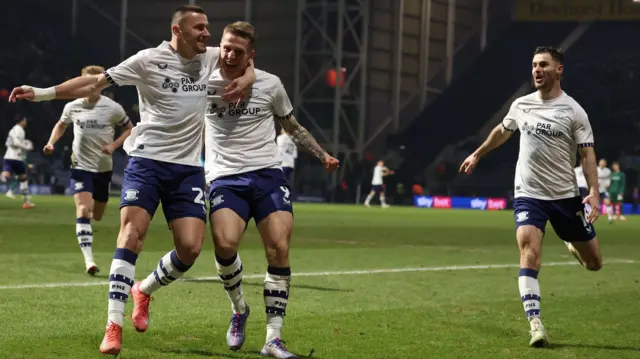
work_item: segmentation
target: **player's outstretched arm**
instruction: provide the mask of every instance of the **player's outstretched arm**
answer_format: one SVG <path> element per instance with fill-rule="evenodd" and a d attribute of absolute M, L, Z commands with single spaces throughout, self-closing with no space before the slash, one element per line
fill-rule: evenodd
<path fill-rule="evenodd" d="M 98 92 L 106 88 L 110 85 L 104 74 L 96 75 L 80 76 L 67 81 L 59 85 L 47 88 L 39 88 L 27 85 L 20 86 L 13 89 L 9 97 L 9 102 L 15 103 L 18 100 L 25 100 L 37 102 L 44 101 L 49 101 L 55 99 L 74 99 L 86 97 L 93 93 Z"/>
<path fill-rule="evenodd" d="M 45 155 L 49 155 L 53 153 L 55 146 L 57 142 L 64 134 L 68 126 L 68 124 L 61 121 L 58 121 L 52 130 L 49 140 L 43 149 L 43 152 Z"/>
<path fill-rule="evenodd" d="M 477 165 L 480 159 L 494 149 L 505 143 L 511 136 L 513 132 L 506 129 L 502 123 L 493 129 L 483 144 L 482 144 L 464 161 L 459 170 L 460 172 L 464 172 L 469 175 Z"/>
<path fill-rule="evenodd" d="M 293 114 L 289 115 L 279 119 L 281 124 L 287 133 L 291 135 L 295 143 L 303 149 L 321 161 L 328 172 L 332 172 L 339 167 L 339 161 L 335 158 L 329 155 L 317 142 L 314 137 L 310 134 L 306 128 L 299 124 Z"/>
<path fill-rule="evenodd" d="M 596 221 L 600 214 L 599 193 L 599 186 L 597 170 L 597 162 L 594 147 L 590 146 L 585 147 L 580 147 L 579 152 L 581 157 L 580 159 L 586 181 L 589 188 L 589 195 L 582 201 L 589 204 L 591 208 L 588 217 L 589 222 L 592 223 Z"/>

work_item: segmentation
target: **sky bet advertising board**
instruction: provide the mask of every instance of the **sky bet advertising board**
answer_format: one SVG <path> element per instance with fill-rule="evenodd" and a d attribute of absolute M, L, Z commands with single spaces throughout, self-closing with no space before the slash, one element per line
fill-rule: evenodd
<path fill-rule="evenodd" d="M 468 197 L 429 196 L 414 196 L 414 204 L 416 207 L 427 208 L 437 208 L 444 209 L 448 208 L 465 209 L 488 210 L 504 210 L 507 206 L 507 202 L 506 198 L 490 198 Z"/>

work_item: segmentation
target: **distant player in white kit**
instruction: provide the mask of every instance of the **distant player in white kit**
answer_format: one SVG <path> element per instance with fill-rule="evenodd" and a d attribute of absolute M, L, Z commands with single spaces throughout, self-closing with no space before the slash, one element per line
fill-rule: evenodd
<path fill-rule="evenodd" d="M 610 219 L 613 215 L 613 207 L 609 197 L 609 193 L 608 193 L 611 182 L 611 170 L 607 167 L 607 163 L 606 159 L 600 159 L 597 169 L 599 185 L 600 198 L 605 208 L 605 210 Z"/>
<path fill-rule="evenodd" d="M 84 257 L 86 272 L 91 275 L 98 273 L 99 269 L 94 260 L 92 251 L 93 235 L 91 220 L 100 221 L 104 214 L 108 200 L 113 166 L 112 153 L 123 144 L 133 128 L 132 124 L 121 105 L 99 92 L 82 99 L 77 99 L 66 104 L 64 108 L 60 119 L 53 129 L 49 140 L 43 150 L 45 155 L 53 154 L 55 144 L 63 135 L 69 125 L 73 125 L 74 138 L 72 146 L 71 165 L 71 188 L 73 192 L 76 209 L 76 234 L 79 245 Z M 105 70 L 102 66 L 92 65 L 82 69 L 81 76 L 93 76 L 103 74 Z M 114 140 L 116 126 L 123 129 L 121 135 Z"/>
<path fill-rule="evenodd" d="M 23 197 L 23 208 L 28 209 L 35 206 L 32 202 L 29 196 L 29 188 L 27 174 L 27 168 L 26 161 L 28 151 L 33 150 L 33 145 L 31 141 L 27 139 L 25 129 L 28 121 L 26 117 L 22 117 L 10 131 L 5 142 L 6 150 L 3 160 L 2 169 L 2 175 L 7 184 L 8 191 L 11 191 L 11 182 L 16 175 L 19 182 L 19 189 Z"/>
<path fill-rule="evenodd" d="M 583 166 L 578 166 L 574 168 L 575 175 L 579 193 L 582 198 L 583 198 L 587 197 L 589 193 L 588 186 L 582 167 Z M 590 210 L 587 203 L 585 206 L 586 212 L 587 212 L 591 211 Z"/>
<path fill-rule="evenodd" d="M 578 166 L 574 168 L 576 179 L 577 186 L 581 197 L 585 197 L 588 196 L 589 191 L 588 190 L 588 185 L 583 171 L 582 166 Z"/>
<path fill-rule="evenodd" d="M 546 222 L 550 221 L 554 230 L 581 264 L 589 270 L 596 271 L 602 267 L 602 259 L 593 223 L 599 216 L 599 196 L 593 133 L 586 113 L 578 103 L 561 89 L 560 82 L 563 72 L 563 54 L 555 48 L 539 47 L 535 51 L 532 63 L 532 78 L 538 91 L 515 100 L 503 121 L 491 133 L 486 141 L 464 161 L 460 170 L 470 174 L 482 156 L 504 143 L 515 130 L 520 130 L 520 151 L 516 168 L 514 211 L 520 257 L 519 287 L 523 306 L 531 327 L 531 337 L 530 346 L 541 347 L 548 343 L 547 333 L 540 319 L 540 286 L 537 278 L 541 265 L 541 248 Z M 579 195 L 573 166 L 576 162 L 575 153 L 579 150 L 581 163 L 590 190 L 584 201 Z M 585 216 L 584 202 L 592 206 L 587 218 Z"/>
<path fill-rule="evenodd" d="M 291 136 L 282 128 L 280 135 L 277 136 L 276 141 L 278 148 L 281 160 L 281 167 L 286 179 L 290 187 L 292 187 L 293 181 L 293 174 L 295 166 L 295 162 L 298 156 L 297 146 Z"/>
<path fill-rule="evenodd" d="M 366 207 L 370 207 L 370 202 L 374 197 L 377 193 L 379 195 L 381 207 L 383 208 L 387 208 L 390 206 L 386 203 L 385 192 L 384 177 L 396 173 L 384 166 L 384 161 L 379 160 L 373 170 L 373 175 L 371 183 L 371 190 L 365 200 L 364 204 Z"/>
<path fill-rule="evenodd" d="M 279 77 L 256 69 L 256 80 L 248 100 L 237 103 L 231 103 L 219 97 L 220 92 L 229 82 L 242 74 L 254 54 L 255 37 L 253 26 L 245 22 L 236 22 L 226 27 L 221 41 L 222 63 L 219 70 L 214 71 L 209 81 L 209 109 L 206 114 L 205 143 L 205 160 L 206 180 L 210 187 L 209 193 L 211 229 L 214 241 L 216 268 L 232 305 L 232 315 L 227 333 L 227 343 L 231 350 L 239 350 L 245 342 L 245 329 L 250 310 L 243 296 L 242 279 L 243 266 L 238 251 L 243 234 L 251 218 L 255 221 L 265 248 L 268 265 L 265 277 L 263 295 L 267 320 L 266 340 L 260 354 L 278 358 L 298 358 L 285 348 L 280 338 L 289 295 L 291 272 L 289 261 L 289 243 L 293 225 L 293 211 L 289 185 L 281 168 L 275 136 L 274 123 L 276 119 L 300 147 L 308 151 L 321 161 L 328 172 L 334 171 L 338 166 L 338 161 L 326 153 L 304 127 L 300 126 L 293 115 L 293 108 Z"/>
<path fill-rule="evenodd" d="M 210 74 L 219 66 L 220 48 L 207 48 L 205 43 L 209 36 L 207 16 L 202 8 L 188 5 L 179 7 L 172 16 L 171 27 L 172 38 L 170 42 L 165 41 L 157 47 L 143 50 L 101 75 L 77 77 L 53 88 L 42 89 L 25 86 L 14 88 L 9 100 L 13 102 L 17 99 L 42 100 L 82 98 L 110 86 L 134 85 L 138 89 L 141 119 L 125 142 L 124 148 L 131 157 L 125 172 L 121 198 L 121 225 L 115 253 L 110 272 L 107 328 L 99 350 L 104 354 L 118 355 L 121 350 L 125 303 L 131 291 L 134 301 L 132 320 L 137 332 L 145 332 L 149 324 L 149 305 L 151 293 L 183 276 L 199 255 L 204 238 L 206 215 L 204 185 L 204 171 L 200 162 L 203 129 L 207 98 L 207 84 Z M 144 280 L 134 284 L 136 262 L 152 218 L 160 202 L 173 236 L 175 248 L 160 259 L 157 268 Z M 256 79 L 252 68 L 230 84 L 224 89 L 231 91 L 224 95 L 227 102 L 242 98 L 242 92 Z"/>

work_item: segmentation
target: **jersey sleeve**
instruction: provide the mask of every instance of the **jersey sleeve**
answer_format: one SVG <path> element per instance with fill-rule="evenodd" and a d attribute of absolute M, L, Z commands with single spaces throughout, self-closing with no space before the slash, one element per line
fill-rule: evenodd
<path fill-rule="evenodd" d="M 130 57 L 118 65 L 107 70 L 103 73 L 111 85 L 115 86 L 136 85 L 140 83 L 145 76 L 145 58 L 146 58 L 144 50 Z"/>
<path fill-rule="evenodd" d="M 290 100 L 282 83 L 278 78 L 275 89 L 275 93 L 273 103 L 274 113 L 277 118 L 289 118 L 293 113 L 293 109 Z"/>
<path fill-rule="evenodd" d="M 590 147 L 594 147 L 594 139 L 592 129 L 588 117 L 586 113 L 582 108 L 575 109 L 573 128 L 573 134 L 577 144 L 579 148 Z"/>
<path fill-rule="evenodd" d="M 122 127 L 122 126 L 126 126 L 130 121 L 130 120 L 122 106 L 119 104 L 115 104 L 113 111 L 112 117 L 112 121 L 114 125 Z"/>
<path fill-rule="evenodd" d="M 71 109 L 71 103 L 67 103 L 64 107 L 59 121 L 65 124 L 71 124 L 73 121 L 71 114 L 70 107 Z"/>
<path fill-rule="evenodd" d="M 516 116 L 517 106 L 517 101 L 514 101 L 510 107 L 510 108 L 508 112 L 502 121 L 502 125 L 505 130 L 512 132 L 517 131 L 518 127 Z"/>

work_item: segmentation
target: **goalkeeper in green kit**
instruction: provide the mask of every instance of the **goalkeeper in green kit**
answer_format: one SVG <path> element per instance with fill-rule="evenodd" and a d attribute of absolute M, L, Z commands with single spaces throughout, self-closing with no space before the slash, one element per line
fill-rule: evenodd
<path fill-rule="evenodd" d="M 609 212 L 609 224 L 614 220 L 627 220 L 621 213 L 622 206 L 626 182 L 625 175 L 620 169 L 619 163 L 615 162 L 612 165 L 613 172 L 611 174 L 610 185 L 608 189 L 609 194 L 609 198 L 614 208 L 615 214 Z"/>

